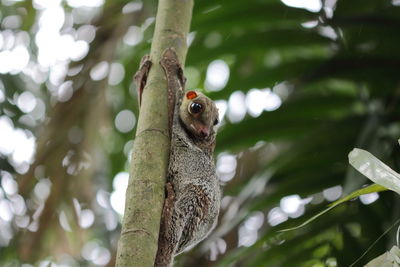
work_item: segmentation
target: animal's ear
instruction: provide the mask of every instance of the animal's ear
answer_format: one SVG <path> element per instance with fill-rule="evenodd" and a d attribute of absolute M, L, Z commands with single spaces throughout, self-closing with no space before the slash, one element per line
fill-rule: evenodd
<path fill-rule="evenodd" d="M 196 92 L 194 91 L 188 91 L 186 94 L 186 98 L 191 100 L 197 97 L 198 96 Z"/>

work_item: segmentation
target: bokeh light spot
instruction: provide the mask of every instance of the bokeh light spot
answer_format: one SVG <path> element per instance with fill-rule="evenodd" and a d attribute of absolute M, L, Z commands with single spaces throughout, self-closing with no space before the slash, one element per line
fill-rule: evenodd
<path fill-rule="evenodd" d="M 104 79 L 108 74 L 109 70 L 109 66 L 108 62 L 104 61 L 100 62 L 92 68 L 90 72 L 90 77 L 93 79 L 91 80 L 98 81 Z"/>
<path fill-rule="evenodd" d="M 123 38 L 124 43 L 125 43 L 128 45 L 132 46 L 136 45 L 142 41 L 143 37 L 143 32 L 141 28 L 137 26 L 130 26 L 127 32 Z"/>
<path fill-rule="evenodd" d="M 239 122 L 245 117 L 246 113 L 245 97 L 244 93 L 240 91 L 235 91 L 237 92 L 232 93 L 229 99 L 228 104 L 228 117 L 230 121 L 234 123 Z"/>
<path fill-rule="evenodd" d="M 110 202 L 112 207 L 118 214 L 123 215 L 125 206 L 125 197 L 129 179 L 129 173 L 125 172 L 120 172 L 114 177 L 113 182 L 113 186 L 114 190 L 111 194 L 110 198 Z"/>
<path fill-rule="evenodd" d="M 323 190 L 323 196 L 324 196 L 326 200 L 330 201 L 334 201 L 338 199 L 339 199 L 342 194 L 343 190 L 341 186 L 336 186 Z"/>
<path fill-rule="evenodd" d="M 112 63 L 110 69 L 110 71 L 108 79 L 108 83 L 111 85 L 118 85 L 123 79 L 125 75 L 125 70 L 123 65 L 119 63 Z"/>
<path fill-rule="evenodd" d="M 228 82 L 230 73 L 229 68 L 226 62 L 222 60 L 215 60 L 210 63 L 207 69 L 205 86 L 207 90 L 214 91 L 218 91 L 224 88 Z"/>
<path fill-rule="evenodd" d="M 306 1 L 292 0 L 281 0 L 285 5 L 298 8 L 303 8 L 308 10 L 312 12 L 318 12 L 321 10 L 322 6 L 322 4 L 320 0 L 310 0 Z"/>
<path fill-rule="evenodd" d="M 121 110 L 117 115 L 115 119 L 115 125 L 119 132 L 126 133 L 130 131 L 134 128 L 136 121 L 135 115 L 134 115 L 132 111 L 128 110 Z"/>
<path fill-rule="evenodd" d="M 367 205 L 371 204 L 377 200 L 379 199 L 379 194 L 375 192 L 371 193 L 362 195 L 359 197 L 361 202 L 365 205 Z"/>
<path fill-rule="evenodd" d="M 26 113 L 28 113 L 32 111 L 35 108 L 36 104 L 36 99 L 34 95 L 30 92 L 28 91 L 26 91 L 19 95 L 17 102 L 17 104 L 20 110 Z"/>

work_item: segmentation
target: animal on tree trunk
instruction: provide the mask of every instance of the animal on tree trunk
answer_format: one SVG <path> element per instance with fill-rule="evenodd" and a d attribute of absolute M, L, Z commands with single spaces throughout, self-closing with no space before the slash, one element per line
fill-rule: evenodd
<path fill-rule="evenodd" d="M 167 196 L 164 206 L 159 239 L 159 247 L 155 266 L 170 266 L 174 256 L 195 245 L 202 240 L 209 234 L 216 224 L 220 206 L 220 185 L 215 173 L 215 167 L 212 154 L 214 150 L 216 133 L 214 127 L 218 122 L 218 112 L 214 102 L 199 92 L 189 91 L 185 95 L 181 104 L 174 118 L 172 133 L 171 150 L 167 182 Z"/>
<path fill-rule="evenodd" d="M 166 197 L 163 209 L 158 244 L 158 249 L 155 262 L 155 267 L 164 267 L 171 266 L 174 256 L 192 247 L 207 237 L 216 225 L 220 207 L 221 192 L 219 182 L 215 170 L 213 156 L 216 140 L 216 134 L 215 127 L 218 123 L 218 111 L 214 102 L 203 94 L 197 91 L 189 91 L 184 94 L 184 86 L 185 80 L 181 66 L 173 49 L 166 49 L 160 63 L 166 73 L 168 92 L 171 133 L 171 146 L 166 188 Z M 140 98 L 151 63 L 148 57 L 145 57 L 138 72 L 135 77 L 139 92 Z"/>

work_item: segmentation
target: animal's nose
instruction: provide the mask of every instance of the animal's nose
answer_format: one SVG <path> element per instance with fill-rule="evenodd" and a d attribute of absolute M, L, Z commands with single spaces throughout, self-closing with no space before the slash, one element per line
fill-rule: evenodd
<path fill-rule="evenodd" d="M 200 129 L 200 135 L 205 138 L 206 137 L 210 136 L 209 135 L 209 133 L 208 129 L 204 128 L 202 129 Z"/>

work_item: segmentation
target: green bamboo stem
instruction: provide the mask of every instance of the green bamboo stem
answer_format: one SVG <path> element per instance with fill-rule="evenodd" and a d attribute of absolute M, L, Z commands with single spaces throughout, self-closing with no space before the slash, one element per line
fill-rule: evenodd
<path fill-rule="evenodd" d="M 192 13 L 193 0 L 159 0 L 154 35 L 151 48 L 150 58 L 153 63 L 144 89 L 131 163 L 131 172 L 126 197 L 126 202 L 121 234 L 118 247 L 116 266 L 136 266 L 140 267 L 153 266 L 157 250 L 161 213 L 164 200 L 164 191 L 170 147 L 170 140 L 168 120 L 167 83 L 164 71 L 159 63 L 163 52 L 167 48 L 174 48 L 181 63 L 184 64 L 187 51 L 186 37 L 189 30 Z"/>

